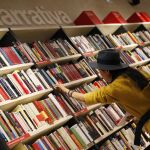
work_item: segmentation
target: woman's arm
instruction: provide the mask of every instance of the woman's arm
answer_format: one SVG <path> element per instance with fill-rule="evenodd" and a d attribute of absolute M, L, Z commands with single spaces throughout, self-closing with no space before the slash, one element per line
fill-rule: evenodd
<path fill-rule="evenodd" d="M 67 94 L 72 97 L 80 101 L 85 102 L 84 94 L 70 90 L 63 85 L 61 84 L 57 84 L 56 86 L 56 90 L 57 89 L 61 92 Z"/>

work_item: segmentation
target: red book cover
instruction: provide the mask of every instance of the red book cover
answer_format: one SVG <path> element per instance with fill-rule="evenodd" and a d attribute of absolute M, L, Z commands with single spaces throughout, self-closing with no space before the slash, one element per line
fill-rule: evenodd
<path fill-rule="evenodd" d="M 35 42 L 34 41 L 33 46 L 40 55 L 44 61 L 48 60 L 48 58 L 46 58 L 46 57 L 39 48 Z"/>
<path fill-rule="evenodd" d="M 17 73 L 12 73 L 13 76 L 18 83 L 21 87 L 25 93 L 26 94 L 30 94 L 30 93 L 27 88 L 23 85 L 22 81 L 18 78 Z M 24 82 L 24 84 L 25 84 L 25 83 Z"/>
<path fill-rule="evenodd" d="M 76 79 L 81 79 L 82 78 L 80 74 L 76 68 L 73 64 L 70 64 L 69 66 L 71 71 L 72 71 L 73 76 L 74 75 Z"/>
<path fill-rule="evenodd" d="M 87 93 L 81 88 L 79 88 L 79 91 L 84 94 Z"/>
<path fill-rule="evenodd" d="M 67 114 L 71 114 L 71 112 L 69 108 L 68 107 L 59 96 L 56 96 L 57 101 L 58 101 L 61 106 L 67 113 Z"/>
<path fill-rule="evenodd" d="M 49 116 L 46 111 L 43 105 L 38 101 L 35 101 L 33 102 L 36 107 L 40 113 L 43 112 L 45 113 L 45 117 L 44 117 L 47 122 L 51 124 L 53 121 Z"/>
<path fill-rule="evenodd" d="M 66 66 L 68 64 L 64 65 L 63 66 L 62 64 L 61 69 L 63 72 L 69 79 L 70 80 L 71 80 L 72 82 L 73 78 L 70 73 Z"/>
<path fill-rule="evenodd" d="M 120 13 L 116 11 L 111 11 L 103 20 L 104 23 L 126 23 L 126 20 L 122 17 Z"/>
<path fill-rule="evenodd" d="M 52 54 L 55 58 L 59 58 L 60 57 L 52 46 L 50 42 L 46 42 L 44 43 L 48 49 Z"/>
<path fill-rule="evenodd" d="M 77 70 L 74 69 L 71 65 L 72 64 L 65 64 L 64 66 L 66 69 L 69 75 L 71 80 L 77 80 L 78 78 Z"/>
<path fill-rule="evenodd" d="M 32 146 L 34 150 L 41 150 L 38 144 L 37 143 L 33 143 Z"/>
<path fill-rule="evenodd" d="M 79 25 L 88 25 L 101 24 L 102 22 L 100 20 L 93 11 L 83 11 L 76 19 L 74 22 L 74 24 Z"/>
<path fill-rule="evenodd" d="M 17 56 L 13 51 L 11 48 L 12 47 L 3 47 L 2 49 L 10 60 L 13 64 L 22 64 L 22 63 Z"/>
<path fill-rule="evenodd" d="M 5 91 L 1 85 L 0 86 L 0 93 L 5 100 L 9 100 L 10 98 L 6 91 Z"/>
<path fill-rule="evenodd" d="M 132 23 L 141 22 L 147 22 L 147 20 L 138 12 L 136 12 L 132 14 L 127 20 L 128 23 Z"/>
<path fill-rule="evenodd" d="M 95 86 L 99 88 L 101 87 L 99 85 L 96 81 L 92 84 Z"/>

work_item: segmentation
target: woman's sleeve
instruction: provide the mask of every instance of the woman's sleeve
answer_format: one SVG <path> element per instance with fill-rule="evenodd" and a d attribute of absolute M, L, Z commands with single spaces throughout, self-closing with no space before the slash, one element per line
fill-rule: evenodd
<path fill-rule="evenodd" d="M 116 102 L 117 100 L 113 95 L 113 89 L 112 87 L 108 85 L 108 86 L 103 87 L 95 91 L 84 94 L 85 103 L 89 105 L 91 104 L 100 103 L 109 103 Z"/>

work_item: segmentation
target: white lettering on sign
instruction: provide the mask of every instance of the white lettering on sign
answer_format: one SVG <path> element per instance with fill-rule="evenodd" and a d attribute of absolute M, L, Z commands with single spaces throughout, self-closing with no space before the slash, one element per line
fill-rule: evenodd
<path fill-rule="evenodd" d="M 4 25 L 13 26 L 20 25 L 18 26 L 29 25 L 43 25 L 50 24 L 48 25 L 65 24 L 71 24 L 72 22 L 72 21 L 69 16 L 65 12 L 61 10 L 54 11 L 44 10 L 46 9 L 42 6 L 38 6 L 31 10 L 11 10 L 13 9 L 8 10 L 4 9 L 0 9 L 0 26 Z"/>

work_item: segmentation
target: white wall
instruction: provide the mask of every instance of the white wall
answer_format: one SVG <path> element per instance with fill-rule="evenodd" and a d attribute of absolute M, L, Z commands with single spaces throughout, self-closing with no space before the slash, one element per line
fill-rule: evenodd
<path fill-rule="evenodd" d="M 62 10 L 64 11 L 70 16 L 71 20 L 73 20 L 84 10 L 93 10 L 101 20 L 105 17 L 108 12 L 113 11 L 117 11 L 121 13 L 124 18 L 128 18 L 133 12 L 138 11 L 145 11 L 150 14 L 150 8 L 149 10 L 150 4 L 150 0 L 141 0 L 141 4 L 136 6 L 131 6 L 128 2 L 128 0 L 109 0 L 111 2 L 109 3 L 107 2 L 108 0 L 4 0 L 0 0 L 0 9 L 8 9 L 6 10 L 13 9 L 34 9 L 35 6 L 39 6 L 43 5 L 46 10 L 54 11 L 58 10 Z"/>

